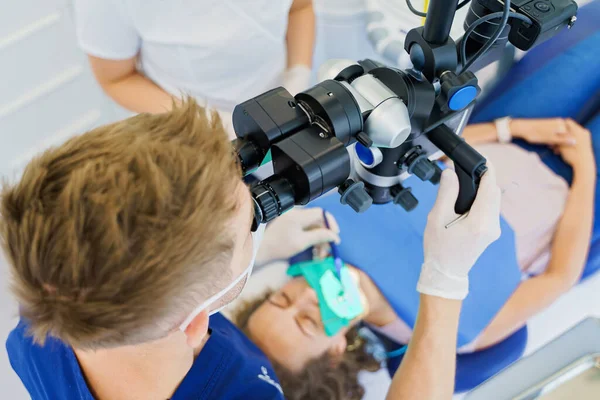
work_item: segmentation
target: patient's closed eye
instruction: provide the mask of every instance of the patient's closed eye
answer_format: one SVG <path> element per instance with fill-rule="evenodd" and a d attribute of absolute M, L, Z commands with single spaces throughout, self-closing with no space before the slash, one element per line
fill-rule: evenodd
<path fill-rule="evenodd" d="M 305 335 L 312 337 L 316 335 L 319 330 L 319 325 L 314 319 L 307 315 L 300 315 L 295 319 L 298 325 Z"/>
<path fill-rule="evenodd" d="M 282 291 L 272 294 L 269 298 L 269 302 L 277 307 L 284 309 L 290 306 L 291 305 L 291 301 L 289 297 Z"/>

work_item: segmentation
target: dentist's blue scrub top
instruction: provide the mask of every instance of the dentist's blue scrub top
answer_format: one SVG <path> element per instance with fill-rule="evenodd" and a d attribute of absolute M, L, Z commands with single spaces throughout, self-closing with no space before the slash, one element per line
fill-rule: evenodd
<path fill-rule="evenodd" d="M 210 317 L 211 336 L 171 400 L 237 399 L 252 400 L 283 400 L 284 397 L 271 365 L 265 355 L 236 327 L 219 313 Z M 93 400 L 75 355 L 70 347 L 55 339 L 48 339 L 43 347 L 34 344 L 31 337 L 26 336 L 27 325 L 22 320 L 17 327 L 10 333 L 6 345 L 11 364 L 34 400 Z"/>

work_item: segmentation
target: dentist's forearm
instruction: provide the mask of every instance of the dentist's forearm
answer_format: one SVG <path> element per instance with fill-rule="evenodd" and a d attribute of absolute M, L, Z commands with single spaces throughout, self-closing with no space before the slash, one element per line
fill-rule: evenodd
<path fill-rule="evenodd" d="M 289 14 L 289 18 L 287 36 L 287 67 L 290 68 L 299 65 L 312 66 L 312 59 L 314 51 L 315 37 L 315 17 L 312 0 L 295 0 Z"/>
<path fill-rule="evenodd" d="M 454 385 L 457 335 L 459 319 L 462 302 L 457 300 L 450 300 L 438 297 L 426 295 L 421 295 L 419 310 L 415 328 L 408 350 L 400 367 L 394 377 L 387 398 L 389 400 L 412 400 L 433 399 L 438 400 L 451 399 L 454 392 Z"/>

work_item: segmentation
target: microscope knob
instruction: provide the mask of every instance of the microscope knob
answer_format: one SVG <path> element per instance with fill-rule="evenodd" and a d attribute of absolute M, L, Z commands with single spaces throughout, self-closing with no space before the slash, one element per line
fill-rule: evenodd
<path fill-rule="evenodd" d="M 441 92 L 438 100 L 441 104 L 439 105 L 452 111 L 459 111 L 463 109 L 471 103 L 476 98 L 480 91 L 477 79 L 471 71 L 467 71 L 457 76 L 453 71 L 445 71 L 440 78 Z"/>
<path fill-rule="evenodd" d="M 364 146 L 368 148 L 372 147 L 373 143 L 372 139 L 364 132 L 359 132 L 357 135 L 357 141 Z"/>
<path fill-rule="evenodd" d="M 412 193 L 411 188 L 405 188 L 400 185 L 398 185 L 391 189 L 391 194 L 394 196 L 393 203 L 401 206 L 404 210 L 408 211 L 412 211 L 418 205 L 418 201 L 416 197 Z"/>
<path fill-rule="evenodd" d="M 435 168 L 435 172 L 431 178 L 429 179 L 432 184 L 437 185 L 439 184 L 441 179 L 442 169 L 435 163 L 433 163 Z"/>
<path fill-rule="evenodd" d="M 340 200 L 341 204 L 350 206 L 356 213 L 361 213 L 367 210 L 372 204 L 373 200 L 366 190 L 363 182 L 355 182 L 350 178 L 339 187 L 339 192 L 341 196 Z"/>
<path fill-rule="evenodd" d="M 421 155 L 410 164 L 408 168 L 408 172 L 415 175 L 423 181 L 428 181 L 434 176 L 435 172 L 435 165 L 431 161 L 427 159 L 425 155 Z"/>

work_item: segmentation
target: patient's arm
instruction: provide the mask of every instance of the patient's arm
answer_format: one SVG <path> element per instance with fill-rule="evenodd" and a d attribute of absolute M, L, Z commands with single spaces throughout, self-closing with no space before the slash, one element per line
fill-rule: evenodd
<path fill-rule="evenodd" d="M 479 124 L 468 125 L 464 130 L 461 136 L 471 145 L 495 142 L 497 141 L 497 131 L 494 123 L 481 123 Z"/>
<path fill-rule="evenodd" d="M 567 130 L 565 119 L 559 118 L 552 118 L 550 119 L 515 119 L 510 122 L 510 130 L 513 138 L 518 138 L 534 144 L 543 144 L 552 146 L 565 144 L 569 144 L 573 138 Z M 495 142 L 497 141 L 497 131 L 494 123 L 482 123 L 467 126 L 464 130 L 462 136 L 469 144 L 474 145 Z"/>
<path fill-rule="evenodd" d="M 420 298 L 420 305 L 414 332 L 405 357 L 394 377 L 387 398 L 389 400 L 398 400 L 447 399 L 451 398 L 454 391 L 454 381 L 456 356 L 455 352 L 459 319 L 462 302 L 458 300 L 451 300 L 422 294 Z"/>
<path fill-rule="evenodd" d="M 595 188 L 597 177 L 589 132 L 569 121 L 569 127 L 576 137 L 577 142 L 576 146 L 561 146 L 561 154 L 566 161 L 573 166 L 574 177 L 564 214 L 556 230 L 552 247 L 552 255 L 546 272 L 522 283 L 479 338 L 476 345 L 478 349 L 486 348 L 496 343 L 522 327 L 530 317 L 547 307 L 578 282 L 586 262 L 592 233 Z"/>

